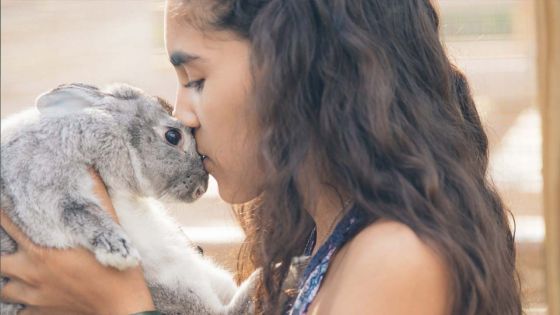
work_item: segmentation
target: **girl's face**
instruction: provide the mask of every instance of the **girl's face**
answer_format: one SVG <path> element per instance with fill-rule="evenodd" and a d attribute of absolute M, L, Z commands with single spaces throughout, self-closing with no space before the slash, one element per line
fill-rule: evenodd
<path fill-rule="evenodd" d="M 174 1 L 169 1 L 166 8 L 165 29 L 166 47 L 171 62 L 175 69 L 178 81 L 176 98 L 173 115 L 194 130 L 198 153 L 206 157 L 203 163 L 206 169 L 217 181 L 220 195 L 228 203 L 243 203 L 255 198 L 260 192 L 262 177 L 261 167 L 257 155 L 258 132 L 256 126 L 256 116 L 249 97 L 252 86 L 249 58 L 250 50 L 249 43 L 234 37 L 226 32 L 202 32 L 187 24 L 183 17 L 172 12 Z"/>

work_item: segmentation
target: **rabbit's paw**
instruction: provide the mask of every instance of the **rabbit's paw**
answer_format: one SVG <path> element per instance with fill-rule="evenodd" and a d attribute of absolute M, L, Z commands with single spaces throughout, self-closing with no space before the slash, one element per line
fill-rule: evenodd
<path fill-rule="evenodd" d="M 98 261 L 107 266 L 111 266 L 121 270 L 137 266 L 140 260 L 140 256 L 137 250 L 133 248 L 130 241 L 122 234 L 109 232 L 104 232 L 99 234 L 91 241 L 94 248 L 94 252 Z"/>

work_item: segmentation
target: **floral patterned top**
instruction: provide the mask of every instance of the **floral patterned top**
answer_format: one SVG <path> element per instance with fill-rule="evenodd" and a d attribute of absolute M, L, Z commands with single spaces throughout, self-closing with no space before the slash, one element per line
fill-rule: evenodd
<path fill-rule="evenodd" d="M 337 225 L 332 233 L 326 241 L 311 259 L 300 280 L 298 288 L 298 294 L 292 304 L 287 314 L 292 315 L 303 315 L 307 314 L 308 307 L 311 304 L 317 293 L 333 256 L 344 244 L 355 236 L 368 222 L 364 213 L 353 206 Z M 315 243 L 316 233 L 314 228 L 311 238 L 306 247 L 304 255 L 311 255 Z"/>

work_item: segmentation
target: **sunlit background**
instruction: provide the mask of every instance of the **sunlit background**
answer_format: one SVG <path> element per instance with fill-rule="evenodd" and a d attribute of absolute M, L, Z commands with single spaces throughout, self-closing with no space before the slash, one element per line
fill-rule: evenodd
<path fill-rule="evenodd" d="M 546 314 L 544 263 L 543 253 L 544 225 L 542 217 L 541 139 L 540 118 L 536 101 L 536 69 L 535 16 L 533 0 L 502 1 L 480 0 L 449 0 L 440 2 L 443 37 L 451 58 L 466 74 L 471 84 L 477 104 L 491 141 L 491 175 L 515 217 L 518 254 L 518 267 L 523 284 L 524 302 L 529 314 Z M 1 117 L 5 116 L 32 105 L 36 96 L 62 83 L 83 82 L 102 86 L 112 82 L 126 82 L 173 101 L 176 84 L 174 72 L 165 53 L 163 43 L 163 2 L 147 0 L 52 0 L 1 0 Z M 172 213 L 184 227 L 189 237 L 203 247 L 206 253 L 233 270 L 237 247 L 244 236 L 234 221 L 229 206 L 219 199 L 215 184 L 212 180 L 209 192 L 196 204 L 170 207 Z"/>

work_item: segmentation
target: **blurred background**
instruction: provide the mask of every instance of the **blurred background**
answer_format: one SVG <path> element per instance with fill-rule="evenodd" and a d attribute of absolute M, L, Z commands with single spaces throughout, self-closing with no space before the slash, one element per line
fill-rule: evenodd
<path fill-rule="evenodd" d="M 544 232 L 541 167 L 541 121 L 537 104 L 535 11 L 533 0 L 449 0 L 439 2 L 442 26 L 442 35 L 452 60 L 465 72 L 473 90 L 476 102 L 491 141 L 491 175 L 515 217 L 519 272 L 523 283 L 524 301 L 528 314 L 546 314 L 544 260 L 543 242 Z M 126 82 L 173 101 L 176 85 L 174 72 L 164 51 L 163 34 L 163 1 L 147 0 L 1 0 L 1 117 L 5 116 L 33 105 L 36 96 L 62 83 L 83 82 L 103 86 L 113 82 Z M 215 183 L 211 181 L 209 192 L 199 201 L 191 205 L 170 207 L 170 211 L 177 218 L 190 238 L 204 248 L 205 253 L 234 271 L 236 252 L 244 235 L 235 222 L 230 209 L 218 196 Z"/>

